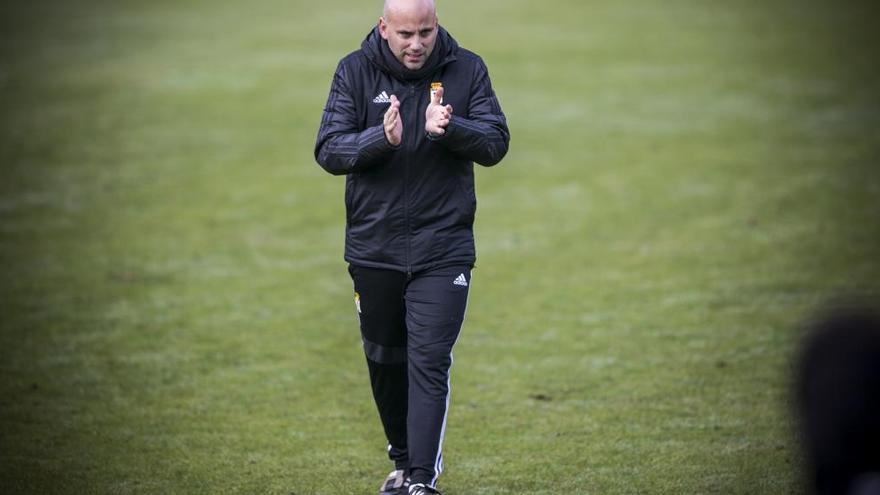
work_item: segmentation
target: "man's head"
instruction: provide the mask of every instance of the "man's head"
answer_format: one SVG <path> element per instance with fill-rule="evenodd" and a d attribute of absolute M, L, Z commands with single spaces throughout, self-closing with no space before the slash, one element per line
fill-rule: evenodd
<path fill-rule="evenodd" d="M 379 19 L 378 25 L 380 34 L 388 43 L 390 50 L 405 67 L 411 70 L 417 70 L 423 67 L 434 48 L 438 30 L 438 24 L 434 0 L 385 0 L 383 14 Z"/>

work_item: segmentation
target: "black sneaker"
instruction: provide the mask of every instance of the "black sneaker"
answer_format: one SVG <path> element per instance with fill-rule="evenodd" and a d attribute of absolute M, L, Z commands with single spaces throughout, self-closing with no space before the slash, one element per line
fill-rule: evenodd
<path fill-rule="evenodd" d="M 379 490 L 379 495 L 407 495 L 408 491 L 409 481 L 404 470 L 396 470 L 389 473 Z"/>
<path fill-rule="evenodd" d="M 417 483 L 419 484 L 410 485 L 408 495 L 443 495 L 439 491 L 434 488 L 429 486 L 422 483 Z"/>

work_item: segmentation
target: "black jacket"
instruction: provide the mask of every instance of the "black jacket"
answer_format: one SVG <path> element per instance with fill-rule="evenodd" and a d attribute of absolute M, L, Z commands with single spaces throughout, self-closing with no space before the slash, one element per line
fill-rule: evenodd
<path fill-rule="evenodd" d="M 355 265 L 398 270 L 410 273 L 451 264 L 473 264 L 475 260 L 473 224 L 476 207 L 473 170 L 473 162 L 488 166 L 498 163 L 508 151 L 509 134 L 506 120 L 497 101 L 484 63 L 477 55 L 460 47 L 444 29 L 440 28 L 434 50 L 422 68 L 416 71 L 408 70 L 392 54 L 376 28 L 363 41 L 361 48 L 341 60 L 334 75 L 315 147 L 315 158 L 324 169 L 334 175 L 346 175 L 345 202 L 347 213 L 345 259 Z M 429 138 L 424 129 L 431 82 L 441 82 L 444 89 L 443 103 L 453 105 L 453 115 L 443 136 Z M 394 148 L 384 135 L 383 117 L 393 93 L 400 101 L 400 113 L 403 123 L 403 141 Z"/>

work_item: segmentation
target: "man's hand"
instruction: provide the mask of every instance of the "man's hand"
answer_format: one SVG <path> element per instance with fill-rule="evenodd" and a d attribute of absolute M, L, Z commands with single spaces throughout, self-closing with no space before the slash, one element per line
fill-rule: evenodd
<path fill-rule="evenodd" d="M 385 135 L 389 143 L 394 146 L 399 146 L 402 140 L 402 132 L 403 126 L 401 117 L 399 111 L 400 103 L 395 95 L 390 95 L 391 103 L 384 116 L 383 122 Z"/>
<path fill-rule="evenodd" d="M 425 129 L 428 134 L 435 136 L 439 136 L 444 134 L 449 123 L 453 110 L 452 105 L 446 105 L 444 107 L 441 103 L 444 89 L 440 87 L 434 94 L 426 110 L 426 120 Z"/>

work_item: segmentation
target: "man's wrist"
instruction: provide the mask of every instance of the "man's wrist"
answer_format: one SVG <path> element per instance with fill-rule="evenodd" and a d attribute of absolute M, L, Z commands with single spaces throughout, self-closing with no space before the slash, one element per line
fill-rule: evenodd
<path fill-rule="evenodd" d="M 399 148 L 401 143 L 399 141 L 396 145 L 394 143 L 388 133 L 388 132 L 383 129 L 383 134 L 385 138 L 387 145 L 393 149 L 395 149 Z M 401 141 L 402 143 L 402 138 Z"/>

